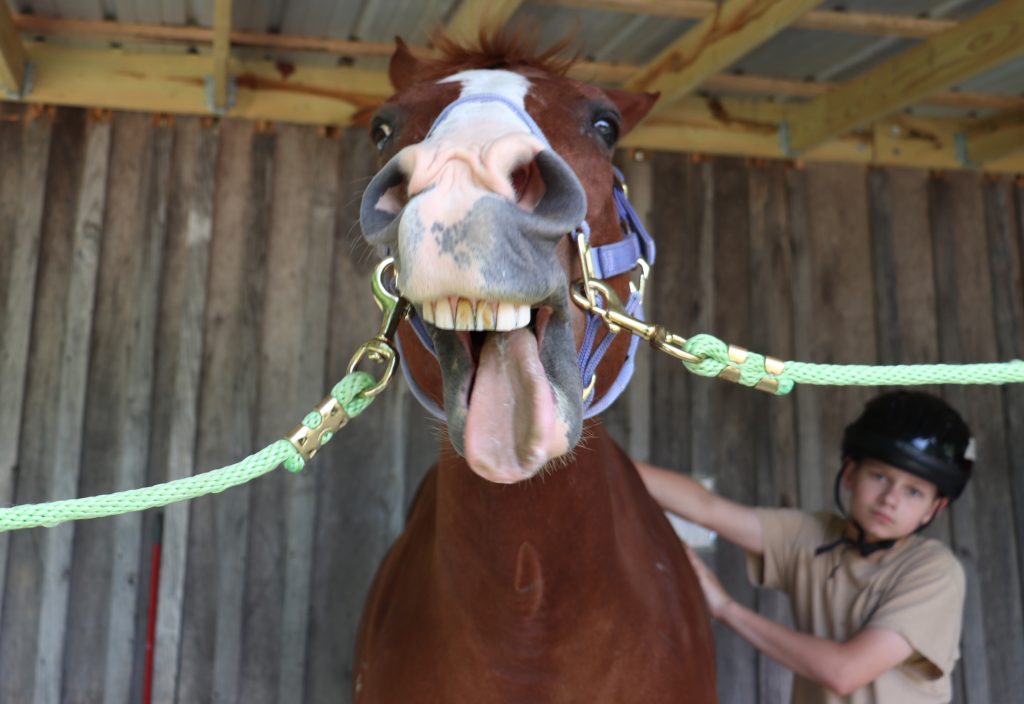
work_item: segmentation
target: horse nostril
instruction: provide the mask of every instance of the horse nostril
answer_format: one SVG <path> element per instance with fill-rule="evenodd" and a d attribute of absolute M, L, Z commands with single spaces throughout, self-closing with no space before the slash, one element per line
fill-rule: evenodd
<path fill-rule="evenodd" d="M 374 206 L 379 211 L 396 215 L 403 209 L 409 199 L 408 186 L 407 182 L 403 180 L 387 189 L 381 194 Z"/>
<path fill-rule="evenodd" d="M 537 205 L 543 197 L 546 191 L 546 186 L 538 166 L 535 160 L 531 160 L 529 163 L 521 165 L 512 172 L 510 180 L 517 206 L 529 212 L 533 212 Z"/>

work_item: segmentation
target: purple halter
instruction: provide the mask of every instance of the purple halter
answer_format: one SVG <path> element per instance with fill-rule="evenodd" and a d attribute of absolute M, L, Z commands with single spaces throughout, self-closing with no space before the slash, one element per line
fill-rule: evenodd
<path fill-rule="evenodd" d="M 615 175 L 613 197 L 624 239 L 605 245 L 591 248 L 594 276 L 599 279 L 608 279 L 634 270 L 642 260 L 652 266 L 655 259 L 655 245 L 628 199 L 623 184 L 623 176 L 617 168 L 613 167 Z M 599 316 L 588 312 L 584 338 L 577 357 L 583 388 L 588 388 L 591 384 L 599 364 L 615 338 L 615 334 L 608 333 L 595 345 L 598 332 L 604 326 Z M 611 387 L 598 399 L 594 390 L 586 394 L 584 400 L 584 417 L 589 418 L 605 410 L 625 389 L 633 373 L 635 356 L 639 338 L 632 335 L 624 364 Z M 428 139 L 455 107 L 468 103 L 498 102 L 510 109 L 549 150 L 551 147 L 543 132 L 528 113 L 503 95 L 492 93 L 482 93 L 462 97 L 447 106 L 436 119 L 427 134 Z M 396 336 L 403 373 L 414 396 L 429 413 L 445 421 L 446 413 L 416 382 L 401 351 L 401 343 Z M 421 343 L 436 357 L 434 346 L 423 321 L 413 307 L 410 312 L 409 320 Z M 642 291 L 632 291 L 625 303 L 626 312 L 643 321 Z M 578 229 L 589 242 L 590 228 L 585 219 Z"/>

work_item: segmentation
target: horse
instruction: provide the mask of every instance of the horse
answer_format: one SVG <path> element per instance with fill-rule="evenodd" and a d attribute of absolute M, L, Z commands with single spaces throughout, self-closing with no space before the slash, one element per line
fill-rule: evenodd
<path fill-rule="evenodd" d="M 394 258 L 394 285 L 414 310 L 397 334 L 403 370 L 418 400 L 446 422 L 447 433 L 437 460 L 417 491 L 404 528 L 379 567 L 363 609 L 353 667 L 354 701 L 363 704 L 406 702 L 530 702 L 716 702 L 714 648 L 706 605 L 692 566 L 666 518 L 648 494 L 630 458 L 611 439 L 596 416 L 620 390 L 631 368 L 635 342 L 605 330 L 572 302 L 571 286 L 587 266 L 633 311 L 639 311 L 638 293 L 629 287 L 639 260 L 653 257 L 653 245 L 629 206 L 611 160 L 616 143 L 652 106 L 658 95 L 601 88 L 568 79 L 562 43 L 540 52 L 519 34 L 482 32 L 477 46 L 465 46 L 443 36 L 435 38 L 436 58 L 416 58 L 399 38 L 388 71 L 396 93 L 377 110 L 368 127 L 383 164 L 364 191 L 359 218 L 365 241 Z"/>

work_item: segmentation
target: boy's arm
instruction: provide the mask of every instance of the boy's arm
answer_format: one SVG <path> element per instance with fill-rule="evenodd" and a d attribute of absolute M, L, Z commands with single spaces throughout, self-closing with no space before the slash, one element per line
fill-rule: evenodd
<path fill-rule="evenodd" d="M 841 695 L 846 695 L 866 685 L 907 659 L 913 652 L 913 646 L 898 633 L 883 628 L 865 627 L 846 642 L 838 642 L 806 634 L 781 625 L 730 599 L 720 612 L 719 619 L 728 625 L 756 648 L 805 678 L 818 682 Z"/>
<path fill-rule="evenodd" d="M 727 594 L 715 576 L 693 551 L 686 548 L 699 579 L 712 615 L 728 625 L 757 649 L 805 678 L 818 682 L 841 695 L 846 695 L 868 684 L 884 673 L 906 660 L 915 650 L 902 635 L 884 628 L 865 627 L 847 641 L 841 643 L 803 633 L 779 624 L 736 602 Z"/>
<path fill-rule="evenodd" d="M 763 536 L 761 523 L 754 509 L 724 498 L 710 491 L 690 477 L 640 462 L 635 462 L 641 477 L 652 496 L 663 509 L 715 531 L 723 537 L 747 551 L 758 554 L 763 552 Z"/>

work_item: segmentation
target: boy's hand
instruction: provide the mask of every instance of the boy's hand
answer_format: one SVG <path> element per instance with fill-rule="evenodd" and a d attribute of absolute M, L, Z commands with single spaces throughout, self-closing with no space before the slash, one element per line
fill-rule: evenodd
<path fill-rule="evenodd" d="M 719 618 L 732 600 L 717 578 L 690 546 L 684 544 L 685 549 L 698 578 L 711 614 L 715 618 Z"/>

